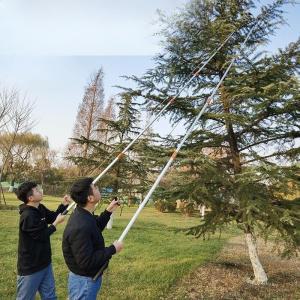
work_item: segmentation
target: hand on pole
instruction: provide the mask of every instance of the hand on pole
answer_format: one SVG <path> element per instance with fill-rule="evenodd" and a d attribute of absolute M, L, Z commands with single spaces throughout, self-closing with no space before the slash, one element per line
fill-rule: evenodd
<path fill-rule="evenodd" d="M 122 251 L 123 247 L 124 247 L 123 242 L 117 241 L 116 240 L 113 244 L 116 249 L 116 253 L 120 253 L 118 252 Z"/>
<path fill-rule="evenodd" d="M 72 201 L 69 195 L 66 195 L 63 197 L 62 204 L 66 206 L 67 205 L 69 205 Z"/>
<path fill-rule="evenodd" d="M 58 214 L 55 220 L 52 225 L 56 226 L 55 227 L 59 224 L 63 222 L 64 222 L 64 221 L 66 217 L 66 215 L 59 214 L 59 216 Z"/>
<path fill-rule="evenodd" d="M 116 196 L 110 203 L 106 209 L 106 210 L 110 212 L 114 212 L 120 205 L 120 204 Z"/>

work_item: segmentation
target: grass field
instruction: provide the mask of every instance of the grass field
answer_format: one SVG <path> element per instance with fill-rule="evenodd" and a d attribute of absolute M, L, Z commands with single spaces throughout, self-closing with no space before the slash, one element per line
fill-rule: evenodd
<path fill-rule="evenodd" d="M 162 214 L 150 207 L 146 207 L 143 211 L 126 238 L 124 250 L 120 254 L 113 257 L 108 271 L 104 275 L 102 288 L 99 299 L 163 299 L 167 297 L 180 279 L 207 261 L 211 261 L 222 248 L 226 240 L 235 234 L 232 230 L 223 234 L 221 238 L 216 237 L 206 241 L 185 235 L 182 231 L 177 233 L 177 229 L 185 228 L 197 224 L 200 219 L 185 217 L 180 214 Z M 18 237 L 18 211 L 7 211 L 1 210 L 0 215 L 0 299 L 15 299 L 16 264 Z M 68 272 L 63 259 L 61 248 L 62 233 L 64 225 L 60 225 L 59 229 L 51 236 L 52 246 L 52 254 L 58 299 L 67 299 L 67 276 Z M 122 216 L 116 215 L 113 229 L 103 231 L 107 245 L 118 238 L 136 209 L 136 207 L 129 208 L 125 207 Z M 47 207 L 55 209 L 61 199 L 45 196 L 43 202 Z M 7 204 L 19 205 L 20 203 L 13 194 L 6 194 Z M 103 205 L 99 211 L 104 209 Z"/>

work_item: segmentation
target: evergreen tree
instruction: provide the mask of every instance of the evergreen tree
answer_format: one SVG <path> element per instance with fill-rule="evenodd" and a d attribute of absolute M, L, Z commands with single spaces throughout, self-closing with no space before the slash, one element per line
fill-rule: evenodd
<path fill-rule="evenodd" d="M 123 93 L 120 100 L 117 104 L 118 108 L 118 115 L 117 120 L 109 120 L 101 119 L 108 126 L 104 130 L 106 136 L 109 136 L 107 140 L 109 147 L 113 150 L 109 152 L 114 154 L 113 158 L 119 154 L 127 145 L 134 136 L 139 133 L 140 129 L 138 126 L 140 114 L 136 107 L 137 103 L 133 102 L 133 98 Z M 116 164 L 111 173 L 111 177 L 114 193 L 117 193 L 121 187 L 125 192 L 130 193 L 132 189 L 135 176 L 134 177 L 135 170 L 138 171 L 138 167 L 134 160 L 135 153 L 132 151 L 127 152 L 126 156 L 121 158 Z"/>
<path fill-rule="evenodd" d="M 114 97 L 111 97 L 108 102 L 107 106 L 106 106 L 101 118 L 106 121 L 102 121 L 99 130 L 101 137 L 102 135 L 102 140 L 104 144 L 107 144 L 110 137 L 109 134 L 108 126 L 107 122 L 110 121 L 115 121 L 116 119 L 115 105 L 115 101 Z"/>
<path fill-rule="evenodd" d="M 254 283 L 267 283 L 267 276 L 259 259 L 256 247 L 256 236 L 268 238 L 272 232 L 285 246 L 285 254 L 295 253 L 300 243 L 299 225 L 300 221 L 300 212 L 294 209 L 286 200 L 291 184 L 299 188 L 299 166 L 294 163 L 299 159 L 300 115 L 299 71 L 300 65 L 300 39 L 273 54 L 260 53 L 257 48 L 268 43 L 271 36 L 284 21 L 282 8 L 290 1 L 277 1 L 261 8 L 259 23 L 251 35 L 244 49 L 239 49 L 247 34 L 257 21 L 253 13 L 256 6 L 254 1 L 232 0 L 220 1 L 192 0 L 180 13 L 170 18 L 162 17 L 164 28 L 162 32 L 164 49 L 162 53 L 155 57 L 156 66 L 140 78 L 131 77 L 138 85 L 137 90 L 126 89 L 133 96 L 143 96 L 146 100 L 149 107 L 163 102 L 166 97 L 175 94 L 197 68 L 225 39 L 231 32 L 235 31 L 232 37 L 203 70 L 189 85 L 187 91 L 169 107 L 168 112 L 173 123 L 183 120 L 188 124 L 197 115 L 211 91 L 223 75 L 233 56 L 240 53 L 233 67 L 218 91 L 213 103 L 203 117 L 198 129 L 194 130 L 175 166 L 177 171 L 172 188 L 166 191 L 169 195 L 192 199 L 200 203 L 204 203 L 211 208 L 211 212 L 206 215 L 203 223 L 193 228 L 189 232 L 197 236 L 205 236 L 233 222 L 244 232 L 255 277 Z M 202 155 L 208 150 L 214 152 L 212 156 Z"/>

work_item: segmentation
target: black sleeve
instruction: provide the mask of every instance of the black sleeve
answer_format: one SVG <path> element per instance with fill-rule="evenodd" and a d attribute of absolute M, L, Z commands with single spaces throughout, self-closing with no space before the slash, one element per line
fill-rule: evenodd
<path fill-rule="evenodd" d="M 47 241 L 49 236 L 56 231 L 56 227 L 52 225 L 46 228 L 46 224 L 41 220 L 39 216 L 32 215 L 28 215 L 23 218 L 20 223 L 20 227 L 22 231 L 28 233 L 32 239 L 42 241 Z"/>
<path fill-rule="evenodd" d="M 44 206 L 45 211 L 45 215 L 46 221 L 48 224 L 52 224 L 55 220 L 58 214 L 64 212 L 65 210 L 68 206 L 69 205 L 64 206 L 66 205 L 60 204 L 57 209 L 56 211 L 51 211 Z"/>
<path fill-rule="evenodd" d="M 91 233 L 89 231 L 82 228 L 80 231 L 78 231 L 69 239 L 72 253 L 73 253 L 75 260 L 79 267 L 85 270 L 95 269 L 95 267 L 100 268 L 105 262 L 109 260 L 116 251 L 115 247 L 112 245 L 108 247 L 98 250 L 94 250 Z"/>
<path fill-rule="evenodd" d="M 110 217 L 112 213 L 106 210 L 103 212 L 102 212 L 100 216 L 95 216 L 97 225 L 101 232 L 102 232 L 109 221 Z"/>

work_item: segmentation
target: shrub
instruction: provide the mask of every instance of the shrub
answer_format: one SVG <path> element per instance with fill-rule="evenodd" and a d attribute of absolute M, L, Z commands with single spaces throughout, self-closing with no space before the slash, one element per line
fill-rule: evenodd
<path fill-rule="evenodd" d="M 154 206 L 158 211 L 163 212 L 175 212 L 176 208 L 176 203 L 172 201 L 168 201 L 164 199 L 162 200 L 156 200 L 154 204 Z"/>
<path fill-rule="evenodd" d="M 184 203 L 184 204 L 180 209 L 182 214 L 186 215 L 187 216 L 192 216 L 194 212 L 194 203 L 192 202 L 186 202 L 188 203 Z"/>
<path fill-rule="evenodd" d="M 12 205 L 10 205 L 0 204 L 0 210 L 18 210 L 18 206 Z"/>

